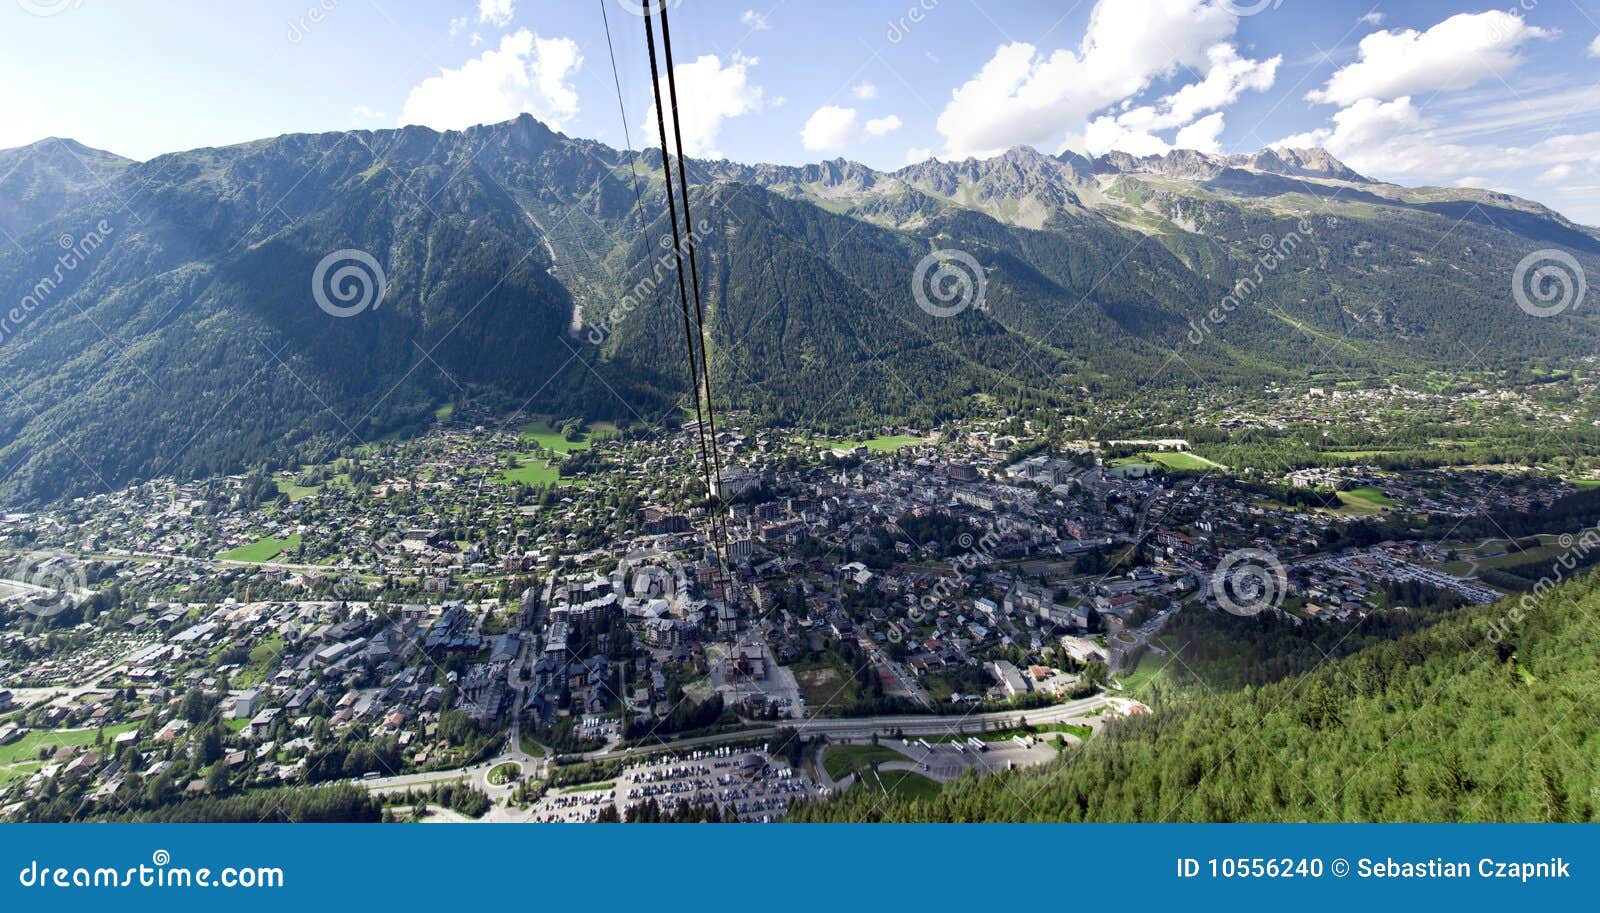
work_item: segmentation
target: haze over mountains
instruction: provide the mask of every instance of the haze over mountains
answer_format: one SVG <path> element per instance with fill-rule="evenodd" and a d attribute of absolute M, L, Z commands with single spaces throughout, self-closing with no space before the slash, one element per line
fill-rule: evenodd
<path fill-rule="evenodd" d="M 657 422 L 671 415 L 687 384 L 674 278 L 659 265 L 667 226 L 656 151 L 631 154 L 558 134 L 527 116 L 506 123 L 443 134 L 424 128 L 288 136 L 134 162 L 58 139 L 0 153 L 0 291 L 10 318 L 0 330 L 0 503 L 32 503 L 157 475 L 198 475 L 325 458 L 333 447 L 425 427 L 439 405 L 469 397 L 493 409 Z M 1267 150 L 1250 155 L 1049 156 L 1021 146 L 993 159 L 923 163 L 886 174 L 841 159 L 802 167 L 689 162 L 718 401 L 777 422 L 839 428 L 893 421 L 926 424 L 963 411 L 975 394 L 1080 407 L 1085 397 L 1173 396 L 1209 387 L 1247 390 L 1328 370 L 1353 379 L 1515 365 L 1593 355 L 1595 323 L 1585 307 L 1537 320 L 1513 302 L 1512 273 L 1525 255 L 1552 247 L 1600 269 L 1600 237 L 1540 204 L 1481 190 L 1400 187 L 1368 180 L 1320 150 Z M 985 268 L 985 306 L 938 318 L 915 303 L 914 268 L 934 249 L 961 249 Z M 382 302 L 348 318 L 333 317 L 315 304 L 311 276 L 326 255 L 349 248 L 371 254 L 387 279 Z"/>

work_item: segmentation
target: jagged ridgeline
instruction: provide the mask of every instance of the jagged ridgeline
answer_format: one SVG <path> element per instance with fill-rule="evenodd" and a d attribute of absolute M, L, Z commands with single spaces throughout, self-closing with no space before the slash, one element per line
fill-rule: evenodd
<path fill-rule="evenodd" d="M 424 428 L 438 406 L 467 394 L 490 407 L 633 421 L 666 417 L 687 386 L 673 274 L 660 261 L 668 225 L 652 158 L 557 134 L 528 118 L 446 134 L 422 128 L 297 135 L 134 162 L 58 139 L 0 153 L 0 378 L 0 502 L 38 502 L 156 475 L 193 476 L 324 459 L 334 446 Z M 1161 157 L 1046 155 L 1021 147 L 989 161 L 928 162 L 887 174 L 842 160 L 801 167 L 693 161 L 691 170 L 718 404 L 751 409 L 766 421 L 840 426 L 898 421 L 920 424 L 963 413 L 978 392 L 1008 403 L 1071 404 L 1090 394 L 1170 395 L 1215 384 L 1242 387 L 1306 376 L 1310 341 L 1350 377 L 1456 367 L 1473 352 L 1483 368 L 1592 354 L 1595 325 L 1584 309 L 1534 320 L 1513 303 L 1511 275 L 1530 251 L 1558 247 L 1600 275 L 1595 233 L 1529 201 L 1472 189 L 1408 189 L 1367 180 L 1317 149 L 1222 157 L 1180 152 Z M 963 250 L 984 270 L 984 305 L 940 318 L 918 306 L 912 289 L 918 261 L 940 249 Z M 382 270 L 383 298 L 340 318 L 319 307 L 312 288 L 318 265 L 339 251 L 360 251 Z M 1230 294 L 1235 300 L 1222 324 L 1207 318 Z"/>
<path fill-rule="evenodd" d="M 1177 705 L 1115 723 L 1048 766 L 952 781 L 932 801 L 908 802 L 863 789 L 791 811 L 790 821 L 1001 821 L 1196 822 L 1243 821 L 1586 822 L 1600 819 L 1600 590 L 1600 578 L 1592 576 L 1544 594 L 1463 610 L 1430 627 L 1265 687 L 1218 693 L 1192 688 Z"/>

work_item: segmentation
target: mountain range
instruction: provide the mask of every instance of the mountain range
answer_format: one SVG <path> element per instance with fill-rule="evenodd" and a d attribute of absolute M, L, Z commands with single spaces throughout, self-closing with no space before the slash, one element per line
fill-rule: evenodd
<path fill-rule="evenodd" d="M 33 504 L 159 475 L 195 476 L 323 459 L 338 446 L 426 428 L 441 405 L 468 400 L 500 413 L 574 415 L 652 424 L 681 414 L 688 378 L 658 151 L 624 151 L 558 133 L 527 115 L 506 123 L 443 133 L 420 127 L 295 135 L 132 161 L 59 138 L 0 153 L 0 504 Z M 1600 234 L 1532 201 L 1470 188 L 1405 188 L 1364 178 L 1322 150 L 1267 149 L 1250 155 L 1052 156 L 1021 146 L 989 160 L 927 161 L 889 173 L 841 159 L 802 166 L 687 161 L 718 407 L 747 409 L 764 421 L 843 431 L 890 422 L 924 425 L 966 412 L 975 396 L 1075 410 L 1088 400 L 1245 395 L 1269 383 L 1328 377 L 1355 380 L 1558 362 L 1594 354 L 1595 323 L 1581 306 L 1542 320 L 1517 307 L 1511 277 L 1527 255 L 1553 248 L 1600 269 Z M 984 272 L 967 280 L 983 299 L 944 317 L 917 303 L 918 265 L 936 251 L 961 251 Z M 338 275 L 354 250 L 371 258 L 383 279 L 348 317 L 319 304 L 314 275 Z"/>

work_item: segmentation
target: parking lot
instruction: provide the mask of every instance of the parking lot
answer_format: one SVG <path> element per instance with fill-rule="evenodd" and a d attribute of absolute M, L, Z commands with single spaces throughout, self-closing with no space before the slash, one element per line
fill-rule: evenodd
<path fill-rule="evenodd" d="M 818 785 L 784 760 L 761 751 L 722 748 L 653 758 L 647 763 L 628 767 L 613 784 L 583 791 L 552 792 L 539 800 L 532 810 L 533 820 L 541 822 L 594 822 L 608 805 L 617 807 L 625 820 L 629 810 L 652 800 L 667 816 L 681 808 L 717 805 L 724 819 L 754 822 L 779 821 L 791 801 L 818 796 Z"/>

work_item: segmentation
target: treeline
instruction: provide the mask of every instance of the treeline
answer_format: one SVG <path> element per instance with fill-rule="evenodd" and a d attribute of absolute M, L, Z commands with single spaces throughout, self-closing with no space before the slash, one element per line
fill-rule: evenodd
<path fill-rule="evenodd" d="M 705 701 L 684 700 L 680 689 L 675 689 L 677 693 L 671 699 L 673 708 L 667 717 L 658 722 L 634 719 L 628 721 L 624 729 L 625 740 L 646 739 L 654 735 L 663 736 L 707 728 L 720 721 L 724 713 L 724 706 L 721 694 L 714 694 Z"/>
<path fill-rule="evenodd" d="M 1442 518 L 1423 529 L 1423 536 L 1438 538 L 1447 536 L 1455 540 L 1470 541 L 1490 538 L 1521 537 L 1541 533 L 1577 532 L 1600 523 L 1600 487 L 1578 490 L 1562 496 L 1543 509 L 1525 512 L 1508 509 L 1462 518 Z"/>
<path fill-rule="evenodd" d="M 437 806 L 449 809 L 471 818 L 480 818 L 491 809 L 491 800 L 484 792 L 464 783 L 447 782 L 435 784 L 425 789 L 409 790 L 398 796 L 391 795 L 386 800 L 390 806 L 411 807 Z"/>
<path fill-rule="evenodd" d="M 1121 720 L 1050 765 L 1026 770 L 957 778 L 930 801 L 907 801 L 854 791 L 824 802 L 796 806 L 788 817 L 801 821 L 1473 821 L 1600 822 L 1600 777 L 1593 762 L 1600 726 L 1600 580 L 1593 576 L 1538 598 L 1463 609 L 1426 628 L 1265 687 L 1228 692 L 1194 692 L 1180 705 Z"/>
<path fill-rule="evenodd" d="M 1216 611 L 1189 610 L 1174 615 L 1163 629 L 1160 642 L 1175 648 L 1180 661 L 1165 662 L 1166 675 L 1176 684 L 1224 691 L 1265 685 L 1310 671 L 1327 659 L 1348 656 L 1370 646 L 1399 638 L 1430 625 L 1444 608 L 1460 604 L 1431 592 L 1404 587 L 1385 593 L 1389 606 L 1405 606 L 1405 611 L 1379 610 L 1360 620 L 1301 622 L 1271 611 L 1247 618 Z"/>
<path fill-rule="evenodd" d="M 546 784 L 549 789 L 577 785 L 618 778 L 625 766 L 623 760 L 619 760 L 584 762 L 563 765 L 558 759 L 557 764 L 551 771 Z"/>
<path fill-rule="evenodd" d="M 219 798 L 207 797 L 187 800 L 151 809 L 109 814 L 96 820 L 174 823 L 373 823 L 381 820 L 382 810 L 380 802 L 364 789 L 350 783 L 316 787 L 281 787 Z"/>
<path fill-rule="evenodd" d="M 725 818 L 719 805 L 714 803 L 678 805 L 669 811 L 663 810 L 654 798 L 650 798 L 639 804 L 628 807 L 627 823 L 719 823 L 738 820 L 733 817 Z M 602 811 L 601 822 L 615 823 L 619 819 L 613 805 Z"/>

